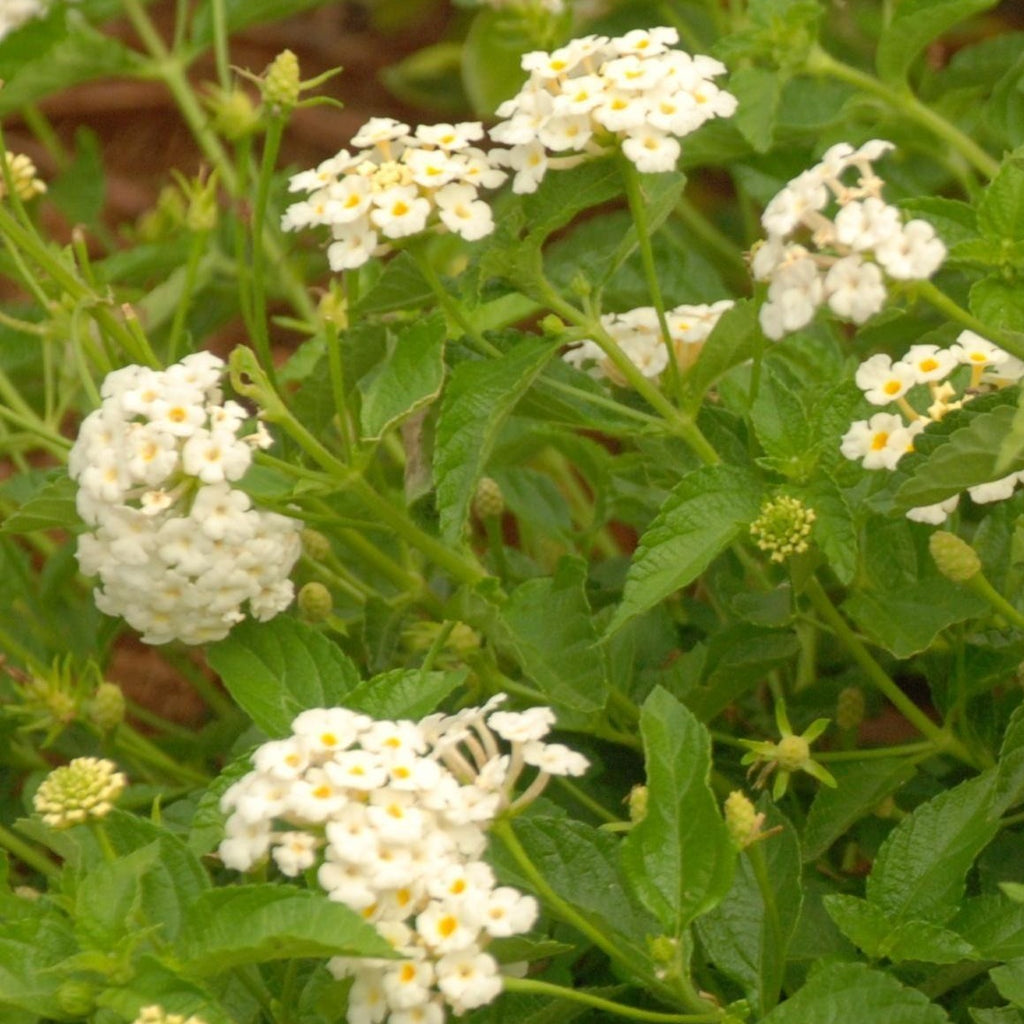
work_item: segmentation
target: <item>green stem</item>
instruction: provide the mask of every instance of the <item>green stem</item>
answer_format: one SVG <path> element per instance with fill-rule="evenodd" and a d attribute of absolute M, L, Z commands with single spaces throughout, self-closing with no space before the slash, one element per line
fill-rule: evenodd
<path fill-rule="evenodd" d="M 624 182 L 626 195 L 635 231 L 648 293 L 652 301 L 668 356 L 667 367 L 668 391 L 678 398 L 680 394 L 680 374 L 674 346 L 665 313 L 665 305 L 657 273 L 646 201 L 644 197 L 639 173 L 634 165 L 625 156 L 620 156 L 619 164 Z"/>
<path fill-rule="evenodd" d="M 946 751 L 972 767 L 977 767 L 975 760 L 965 746 L 945 729 L 939 727 L 911 701 L 873 658 L 861 640 L 853 631 L 831 601 L 817 577 L 812 575 L 806 582 L 805 592 L 819 615 L 831 628 L 872 683 L 904 716 L 913 725 L 941 751 Z"/>
<path fill-rule="evenodd" d="M 816 753 L 815 760 L 826 762 L 856 761 L 897 757 L 905 757 L 919 759 L 933 754 L 935 750 L 934 744 L 929 741 L 894 746 L 876 747 Z"/>
<path fill-rule="evenodd" d="M 341 439 L 347 461 L 351 461 L 352 454 L 355 448 L 355 440 L 346 402 L 345 378 L 338 327 L 328 318 L 324 323 L 325 341 L 327 350 L 332 391 Z"/>
<path fill-rule="evenodd" d="M 776 885 L 770 876 L 763 845 L 759 843 L 753 843 L 745 848 L 744 853 L 753 871 L 761 897 L 763 906 L 763 940 L 764 948 L 785 949 L 785 940 L 779 914 Z M 782 985 L 782 972 L 776 967 L 773 977 L 766 977 L 766 972 L 762 970 L 760 990 L 760 1013 L 764 1015 L 769 1013 L 778 1002 Z M 773 958 L 772 963 L 779 964 Z"/>
<path fill-rule="evenodd" d="M 595 817 L 608 824 L 623 825 L 627 826 L 630 824 L 606 808 L 600 802 L 596 800 L 582 788 L 564 776 L 555 776 L 554 781 L 556 785 L 567 793 L 572 799 L 588 809 Z"/>
<path fill-rule="evenodd" d="M 636 1008 L 595 995 L 584 990 L 572 989 L 535 979 L 504 976 L 502 982 L 505 991 L 539 995 L 581 1004 L 603 1010 L 622 1018 L 658 1024 L 710 1024 L 724 1020 L 723 1013 L 716 1011 L 707 1013 L 685 1014 L 664 1013 Z"/>
<path fill-rule="evenodd" d="M 550 309 L 564 320 L 581 328 L 599 345 L 628 383 L 647 401 L 649 405 L 660 413 L 674 433 L 682 439 L 702 462 L 711 466 L 721 461 L 716 451 L 696 425 L 693 419 L 676 408 L 655 385 L 648 380 L 622 350 L 596 317 L 590 317 L 562 298 L 560 294 L 546 280 L 538 284 L 544 299 Z"/>
<path fill-rule="evenodd" d="M 197 281 L 200 264 L 205 253 L 209 232 L 204 231 L 193 234 L 185 267 L 185 275 L 181 294 L 178 299 L 167 344 L 168 362 L 176 362 L 180 357 L 178 353 L 179 345 L 184 335 L 185 324 Z"/>
<path fill-rule="evenodd" d="M 988 603 L 998 613 L 1015 626 L 1019 628 L 1024 628 L 1024 615 L 998 592 L 980 571 L 964 584 Z"/>
<path fill-rule="evenodd" d="M 917 98 L 908 87 L 897 88 L 836 59 L 818 46 L 814 46 L 808 55 L 804 69 L 810 74 L 829 76 L 855 86 L 883 101 L 887 107 L 921 126 L 946 143 L 962 157 L 982 176 L 991 180 L 998 172 L 1001 165 L 967 135 Z"/>
<path fill-rule="evenodd" d="M 4 847 L 25 864 L 40 874 L 50 878 L 56 878 L 60 873 L 59 869 L 47 856 L 25 841 L 4 826 L 0 824 L 0 846 Z"/>
<path fill-rule="evenodd" d="M 113 737 L 113 746 L 143 763 L 185 783 L 206 786 L 210 781 L 207 775 L 180 763 L 168 756 L 157 746 L 137 732 L 128 723 L 121 723 Z"/>
<path fill-rule="evenodd" d="M 909 289 L 912 294 L 918 295 L 951 320 L 987 338 L 1017 358 L 1024 358 L 1024 342 L 997 328 L 991 327 L 972 315 L 939 289 L 929 280 L 914 282 Z"/>
<path fill-rule="evenodd" d="M 742 292 L 750 292 L 750 273 L 746 262 L 740 253 L 738 245 L 706 217 L 697 206 L 684 197 L 678 202 L 673 211 L 673 215 L 701 245 L 703 249 L 713 254 L 719 262 L 731 286 Z M 674 234 L 671 219 L 663 229 L 671 239 Z"/>
<path fill-rule="evenodd" d="M 226 6 L 224 0 L 211 0 L 215 61 L 219 86 L 226 92 L 231 86 L 231 79 Z"/>

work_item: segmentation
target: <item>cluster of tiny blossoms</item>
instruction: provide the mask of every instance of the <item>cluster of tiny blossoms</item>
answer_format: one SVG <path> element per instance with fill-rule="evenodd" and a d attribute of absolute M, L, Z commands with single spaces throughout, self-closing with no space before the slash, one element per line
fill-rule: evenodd
<path fill-rule="evenodd" d="M 876 406 L 895 406 L 898 411 L 878 412 L 866 420 L 855 421 L 842 439 L 841 451 L 848 459 L 859 460 L 865 469 L 894 469 L 904 454 L 913 450 L 914 437 L 927 426 L 970 400 L 980 385 L 1002 387 L 1024 379 L 1024 363 L 967 329 L 948 350 L 930 344 L 915 345 L 898 362 L 883 353 L 873 356 L 859 366 L 855 380 L 868 402 Z M 1013 473 L 999 480 L 968 488 L 972 500 L 982 504 L 1007 499 L 1024 479 L 1024 473 Z M 913 520 L 938 524 L 958 505 L 958 494 L 941 503 L 912 509 L 906 514 Z M 971 368 L 960 388 L 950 379 L 962 365 Z"/>
<path fill-rule="evenodd" d="M 732 116 L 738 102 L 731 94 L 718 88 L 711 79 L 726 72 L 724 65 L 709 56 L 688 54 L 672 48 L 679 40 L 675 28 L 659 27 L 648 30 L 637 29 L 617 38 L 592 35 L 576 39 L 551 52 L 537 51 L 525 54 L 521 63 L 530 76 L 518 94 L 498 107 L 497 115 L 504 119 L 489 132 L 494 141 L 512 148 L 494 153 L 494 158 L 515 171 L 512 187 L 516 193 L 534 192 L 549 168 L 569 167 L 588 157 L 619 148 L 641 173 L 673 171 L 681 151 L 678 139 L 690 134 L 711 118 Z"/>
<path fill-rule="evenodd" d="M 831 147 L 816 166 L 800 174 L 769 202 L 761 218 L 768 237 L 754 252 L 751 269 L 756 280 L 769 282 L 767 300 L 759 313 L 764 334 L 776 340 L 809 324 L 821 304 L 827 304 L 834 313 L 859 325 L 883 308 L 887 295 L 886 280 L 919 280 L 929 278 L 941 264 L 947 251 L 929 223 L 919 219 L 904 222 L 899 210 L 881 199 L 883 182 L 873 170 L 872 163 L 894 147 L 889 141 L 873 140 L 856 149 L 844 142 Z M 831 207 L 838 208 L 831 217 L 825 212 Z M 855 183 L 843 181 L 856 174 Z"/>
<path fill-rule="evenodd" d="M 623 313 L 604 314 L 601 318 L 602 326 L 645 377 L 654 378 L 661 374 L 668 365 L 669 354 L 654 307 L 640 307 Z M 666 312 L 666 320 L 676 362 L 681 370 L 686 370 L 695 362 L 705 341 L 723 313 L 733 306 L 733 300 L 722 300 L 709 305 L 680 305 Z M 601 347 L 594 340 L 587 339 L 564 354 L 564 360 L 598 378 L 606 378 L 623 387 L 626 382 Z"/>
<path fill-rule="evenodd" d="M 418 126 L 412 135 L 409 126 L 388 118 L 371 118 L 352 139 L 353 152 L 345 149 L 313 169 L 291 177 L 290 192 L 306 191 L 309 198 L 289 206 L 282 218 L 283 230 L 296 230 L 313 226 L 329 226 L 334 240 L 327 249 L 330 266 L 335 271 L 354 268 L 388 251 L 389 243 L 418 233 L 429 227 L 448 230 L 472 241 L 491 233 L 494 225 L 490 207 L 477 196 L 479 187 L 495 188 L 505 180 L 507 174 L 493 166 L 485 153 L 471 144 L 484 136 L 480 122 Z"/>
<path fill-rule="evenodd" d="M 535 800 L 551 775 L 581 775 L 588 766 L 586 759 L 562 745 L 543 742 L 555 718 L 550 709 L 539 707 L 519 713 L 495 711 L 496 701 L 449 716 L 434 715 L 419 721 L 380 721 L 342 708 L 307 710 L 294 719 L 291 737 L 266 743 L 253 754 L 255 769 L 227 790 L 220 805 L 229 815 L 219 853 L 227 867 L 245 871 L 269 855 L 284 874 L 292 877 L 316 867 L 316 878 L 331 899 L 345 904 L 373 923 L 402 959 L 332 958 L 327 965 L 336 977 L 353 977 L 347 1019 L 351 1024 L 443 1024 L 446 1004 L 457 1014 L 492 1001 L 501 991 L 499 964 L 485 949 L 492 939 L 527 932 L 537 916 L 537 902 L 513 888 L 497 885 L 491 868 L 480 859 L 487 845 L 486 829 L 500 811 Z M 539 772 L 517 799 L 513 792 L 527 765 Z M 510 753 L 503 753 L 499 740 L 510 743 Z"/>
<path fill-rule="evenodd" d="M 47 825 L 60 829 L 107 816 L 128 782 L 112 761 L 91 757 L 80 757 L 52 771 L 36 790 L 33 799 L 33 807 Z"/>
<path fill-rule="evenodd" d="M 89 528 L 78 540 L 78 561 L 84 574 L 99 576 L 96 604 L 106 614 L 124 617 L 149 644 L 162 644 L 176 638 L 192 645 L 221 639 L 244 615 L 243 604 L 263 622 L 288 606 L 294 593 L 288 574 L 300 554 L 299 523 L 282 515 L 254 509 L 247 493 L 231 485 L 249 469 L 253 446 L 267 447 L 272 441 L 261 423 L 249 434 L 250 418 L 240 403 L 224 399 L 219 385 L 224 369 L 223 361 L 209 352 L 198 352 L 163 371 L 132 365 L 109 374 L 102 385 L 102 405 L 85 418 L 69 457 L 69 474 L 78 484 L 77 511 Z"/>

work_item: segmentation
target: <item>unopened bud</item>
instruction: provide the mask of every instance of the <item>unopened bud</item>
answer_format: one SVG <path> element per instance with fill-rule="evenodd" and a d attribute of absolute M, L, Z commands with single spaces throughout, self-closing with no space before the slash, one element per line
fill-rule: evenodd
<path fill-rule="evenodd" d="M 320 562 L 328 556 L 331 550 L 330 542 L 324 534 L 314 529 L 306 527 L 301 533 L 301 540 L 304 553 L 313 561 Z"/>
<path fill-rule="evenodd" d="M 481 643 L 480 634 L 467 624 L 458 621 L 453 627 L 448 637 L 447 646 L 458 658 L 463 659 L 474 654 L 480 649 Z"/>
<path fill-rule="evenodd" d="M 99 685 L 86 707 L 86 713 L 89 721 L 103 732 L 110 732 L 124 720 L 126 707 L 126 701 L 122 690 L 117 684 L 107 681 L 103 681 Z"/>
<path fill-rule="evenodd" d="M 981 562 L 979 556 L 969 544 L 958 536 L 947 531 L 940 530 L 933 533 L 929 539 L 929 550 L 936 565 L 942 575 L 954 582 L 961 583 L 969 581 L 981 571 Z"/>
<path fill-rule="evenodd" d="M 333 598 L 328 588 L 321 583 L 314 581 L 303 585 L 298 593 L 297 604 L 301 614 L 310 621 L 322 621 L 330 615 L 333 609 Z"/>
<path fill-rule="evenodd" d="M 858 686 L 849 686 L 841 690 L 837 698 L 835 721 L 838 728 L 844 731 L 849 731 L 857 728 L 863 720 L 865 712 L 865 698 L 863 690 Z"/>
<path fill-rule="evenodd" d="M 255 133 L 259 124 L 258 112 L 251 97 L 245 90 L 238 88 L 227 90 L 217 91 L 208 102 L 213 115 L 213 127 L 216 132 L 231 141 L 237 141 Z"/>
<path fill-rule="evenodd" d="M 628 797 L 628 805 L 630 821 L 634 826 L 646 818 L 648 802 L 648 790 L 646 786 L 642 785 L 636 785 L 630 791 Z"/>
<path fill-rule="evenodd" d="M 803 553 L 808 549 L 809 538 L 816 513 L 795 496 L 779 495 L 762 504 L 759 517 L 750 525 L 750 531 L 758 547 L 769 554 L 772 561 L 783 562 L 790 556 Z"/>
<path fill-rule="evenodd" d="M 472 504 L 474 513 L 481 519 L 501 517 L 505 508 L 504 498 L 499 484 L 492 477 L 484 477 L 479 480 Z"/>
<path fill-rule="evenodd" d="M 291 111 L 298 103 L 301 89 L 299 58 L 291 51 L 286 49 L 280 53 L 268 67 L 262 80 L 263 101 L 276 113 Z"/>
<path fill-rule="evenodd" d="M 62 1011 L 70 1017 L 77 1018 L 84 1018 L 90 1015 L 95 1007 L 95 998 L 97 994 L 97 987 L 94 983 L 82 980 L 69 980 L 63 982 L 57 990 L 57 1001 Z"/>
<path fill-rule="evenodd" d="M 733 845 L 738 850 L 743 849 L 758 839 L 764 821 L 764 814 L 757 812 L 752 802 L 741 790 L 735 790 L 730 793 L 724 804 L 724 813 L 726 828 Z"/>
<path fill-rule="evenodd" d="M 90 819 L 104 817 L 110 811 L 126 784 L 126 778 L 111 761 L 92 757 L 82 757 L 52 771 L 40 785 L 33 798 L 34 809 L 49 826 L 56 828 L 66 828 Z"/>
<path fill-rule="evenodd" d="M 38 195 L 47 191 L 47 184 L 38 176 L 36 168 L 31 158 L 24 154 L 14 154 L 8 151 L 4 155 L 11 178 L 15 192 L 21 201 L 26 202 Z M 0 197 L 6 194 L 7 188 L 5 179 L 0 176 Z"/>

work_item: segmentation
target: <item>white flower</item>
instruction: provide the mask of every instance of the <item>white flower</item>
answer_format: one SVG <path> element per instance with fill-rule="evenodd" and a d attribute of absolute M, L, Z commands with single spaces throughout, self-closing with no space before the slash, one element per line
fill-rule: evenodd
<path fill-rule="evenodd" d="M 875 264 L 864 262 L 859 255 L 851 255 L 838 260 L 827 272 L 823 282 L 826 299 L 831 309 L 839 315 L 856 323 L 862 323 L 883 308 L 887 293 L 881 272 Z"/>
<path fill-rule="evenodd" d="M 893 469 L 900 459 L 912 446 L 912 435 L 899 415 L 887 413 L 877 413 L 867 421 L 856 421 L 842 438 L 841 451 L 846 458 L 853 460 L 860 459 L 864 469 Z"/>
<path fill-rule="evenodd" d="M 546 744 L 539 741 L 530 741 L 523 745 L 523 759 L 526 764 L 537 767 L 546 774 L 564 776 L 582 776 L 589 767 L 589 761 L 582 755 L 561 744 Z"/>
<path fill-rule="evenodd" d="M 855 378 L 857 386 L 862 390 L 867 401 L 875 405 L 886 405 L 904 395 L 916 382 L 916 376 L 910 367 L 900 361 L 894 365 L 890 356 L 883 354 L 878 354 L 869 358 L 858 368 Z"/>
<path fill-rule="evenodd" d="M 502 985 L 497 963 L 489 954 L 473 950 L 452 951 L 437 962 L 437 986 L 458 1013 L 492 1002 L 501 991 Z"/>
<path fill-rule="evenodd" d="M 907 519 L 932 525 L 938 525 L 944 522 L 949 514 L 955 509 L 959 501 L 959 495 L 955 495 L 950 498 L 936 504 L 912 508 L 906 513 Z"/>
<path fill-rule="evenodd" d="M 900 362 L 912 372 L 917 383 L 940 382 L 950 375 L 957 364 L 957 357 L 949 350 L 941 349 L 935 344 L 919 344 L 911 347 Z"/>

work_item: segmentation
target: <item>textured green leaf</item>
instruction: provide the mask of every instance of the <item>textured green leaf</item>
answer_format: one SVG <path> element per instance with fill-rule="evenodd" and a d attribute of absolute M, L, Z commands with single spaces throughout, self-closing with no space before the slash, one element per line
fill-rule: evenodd
<path fill-rule="evenodd" d="M 819 787 L 805 822 L 802 839 L 804 858 L 809 861 L 817 859 L 857 821 L 869 814 L 884 800 L 915 775 L 916 769 L 910 758 L 866 758 L 860 761 L 837 762 L 829 767 L 837 783 L 836 787 Z"/>
<path fill-rule="evenodd" d="M 526 581 L 518 586 L 501 609 L 500 622 L 505 628 L 497 639 L 500 647 L 515 658 L 532 684 L 547 694 L 554 705 L 581 711 L 598 710 L 604 706 L 610 688 L 603 656 L 584 588 L 587 564 L 578 560 L 563 558 L 553 576 Z"/>
<path fill-rule="evenodd" d="M 196 1015 L 207 1024 L 236 1024 L 238 1017 L 227 1011 L 213 994 L 195 981 L 182 978 L 180 973 L 151 956 L 143 955 L 132 962 L 132 977 L 123 986 L 105 985 L 97 995 L 97 1005 L 116 1012 L 125 1021 L 135 1020 L 142 1007 L 158 1004 L 168 1013 L 180 1014 L 185 1017 Z M 96 1021 L 110 1019 L 97 1014 Z M 237 1012 L 237 1004 L 231 1007 Z"/>
<path fill-rule="evenodd" d="M 842 491 L 831 477 L 821 472 L 816 477 L 799 489 L 791 492 L 815 512 L 812 534 L 813 541 L 824 555 L 830 568 L 840 582 L 850 585 L 856 573 L 859 543 L 852 512 Z"/>
<path fill-rule="evenodd" d="M 804 465 L 813 448 L 813 437 L 807 412 L 791 379 L 787 379 L 772 362 L 765 361 L 759 390 L 750 412 L 751 422 L 758 439 L 767 454 L 797 468 Z"/>
<path fill-rule="evenodd" d="M 622 936 L 623 943 L 644 947 L 647 937 L 654 933 L 655 923 L 630 896 L 630 888 L 619 860 L 620 839 L 576 820 L 531 816 L 514 819 L 511 824 L 516 836 L 545 880 L 555 891 L 606 933 Z M 490 855 L 498 865 L 502 878 L 522 889 L 530 890 L 529 882 L 517 875 L 515 864 L 504 855 L 500 842 L 492 842 Z"/>
<path fill-rule="evenodd" d="M 623 867 L 637 896 L 656 917 L 668 934 L 679 938 L 690 921 L 719 903 L 731 885 L 736 855 L 709 784 L 711 761 L 709 734 L 692 713 L 660 686 L 648 698 L 641 709 L 640 728 L 644 746 L 648 793 L 647 814 L 623 839 L 621 855 Z"/>
<path fill-rule="evenodd" d="M 972 314 L 987 324 L 1020 334 L 1024 329 L 1024 293 L 1017 282 L 1004 280 L 1001 274 L 993 274 L 974 283 L 969 292 L 969 304 Z"/>
<path fill-rule="evenodd" d="M 963 201 L 933 196 L 924 196 L 909 199 L 901 202 L 899 207 L 913 217 L 925 219 L 930 223 L 944 243 L 950 248 L 962 242 L 975 239 L 978 234 L 976 209 L 971 205 Z"/>
<path fill-rule="evenodd" d="M 898 658 L 907 658 L 929 647 L 941 630 L 952 624 L 984 613 L 988 607 L 981 598 L 950 583 L 940 576 L 899 587 L 854 592 L 841 607 L 861 627 Z"/>
<path fill-rule="evenodd" d="M 1024 959 L 1018 959 L 1002 966 L 993 968 L 990 972 L 990 977 L 1000 994 L 1016 1007 L 1024 1009 Z"/>
<path fill-rule="evenodd" d="M 408 311 L 433 300 L 434 294 L 429 284 L 422 275 L 414 259 L 409 253 L 401 252 L 387 262 L 379 278 L 355 304 L 353 314 L 359 317 L 402 310 Z"/>
<path fill-rule="evenodd" d="M 1000 170 L 983 192 L 978 202 L 977 213 L 978 228 L 982 235 L 996 243 L 1006 241 L 1012 242 L 1024 240 L 1024 152 L 1018 151 L 1006 157 Z"/>
<path fill-rule="evenodd" d="M 791 824 L 774 809 L 765 822 L 768 828 L 781 827 L 783 831 L 750 853 L 740 856 L 732 886 L 724 900 L 696 922 L 698 933 L 711 959 L 719 969 L 743 986 L 745 994 L 760 1014 L 767 1013 L 777 1002 L 787 958 L 787 949 L 800 915 L 802 903 L 800 843 Z M 762 857 L 771 885 L 774 905 L 767 907 L 754 868 L 753 857 Z"/>
<path fill-rule="evenodd" d="M 929 43 L 966 18 L 995 6 L 998 0 L 904 0 L 894 10 L 892 18 L 884 28 L 876 52 L 876 66 L 879 76 L 890 83 L 899 84 L 905 80 L 913 62 Z"/>
<path fill-rule="evenodd" d="M 1024 1024 L 1024 1016 L 1019 1009 L 1012 1007 L 984 1008 L 968 1007 L 973 1024 Z"/>
<path fill-rule="evenodd" d="M 948 1024 L 949 1019 L 942 1008 L 932 1003 L 917 989 L 905 987 L 894 977 L 860 963 L 840 963 L 826 966 L 812 975 L 805 984 L 758 1024 L 849 1024 L 855 1020 L 858 1024 Z"/>
<path fill-rule="evenodd" d="M 28 911 L 15 918 L 4 909 L 3 925 L 0 929 L 0 1009 L 4 1018 L 10 1008 L 25 1011 L 44 1017 L 65 1018 L 57 1000 L 60 977 L 50 969 L 75 952 L 77 947 L 66 917 L 46 900 L 40 900 Z"/>
<path fill-rule="evenodd" d="M 345 706 L 380 719 L 418 719 L 433 712 L 446 697 L 465 682 L 467 670 L 448 672 L 424 672 L 417 669 L 396 669 L 376 676 L 355 686 L 345 697 Z"/>
<path fill-rule="evenodd" d="M 377 439 L 402 419 L 433 401 L 440 392 L 444 378 L 444 351 L 446 332 L 444 318 L 437 313 L 425 319 L 415 321 L 400 332 L 394 348 L 370 375 L 358 382 L 362 398 L 360 413 L 362 432 L 368 439 Z"/>
<path fill-rule="evenodd" d="M 917 465 L 913 473 L 900 488 L 896 497 L 897 507 L 901 510 L 936 503 L 962 491 L 968 487 L 988 482 L 1024 468 L 1024 456 L 1020 456 L 997 476 L 996 465 L 1002 442 L 1012 426 L 1016 410 L 1013 406 L 1005 405 L 974 416 L 968 425 L 956 430 L 929 456 Z"/>
<path fill-rule="evenodd" d="M 708 389 L 727 371 L 751 358 L 754 354 L 756 334 L 758 330 L 755 305 L 749 300 L 739 302 L 721 316 L 702 348 L 698 360 L 685 376 L 684 383 L 692 404 L 699 405 Z"/>
<path fill-rule="evenodd" d="M 234 699 L 269 737 L 289 734 L 292 720 L 304 709 L 344 704 L 345 698 L 360 682 L 357 669 L 338 647 L 318 631 L 294 619 L 279 616 L 269 622 L 260 623 L 250 620 L 238 625 L 227 638 L 207 647 L 208 661 L 221 678 Z"/>
<path fill-rule="evenodd" d="M 992 814 L 993 775 L 987 774 L 962 783 L 919 806 L 895 827 L 880 848 L 867 884 L 867 899 L 897 924 L 905 920 L 918 919 L 942 924 L 954 914 L 963 894 L 966 874 L 977 856 L 998 832 L 998 822 Z"/>
<path fill-rule="evenodd" d="M 1001 893 L 990 893 L 965 900 L 957 914 L 949 923 L 949 927 L 973 945 L 984 959 L 1006 961 L 1024 957 L 1024 905 L 1010 901 Z"/>
<path fill-rule="evenodd" d="M 476 13 L 466 35 L 462 49 L 462 75 L 463 85 L 476 114 L 482 117 L 491 117 L 502 102 L 516 94 L 526 75 L 519 66 L 524 53 L 534 48 L 531 39 L 525 32 L 523 19 L 504 11 L 484 8 Z"/>
<path fill-rule="evenodd" d="M 337 955 L 389 957 L 394 955 L 391 945 L 356 912 L 318 892 L 270 884 L 255 884 L 209 890 L 198 895 L 189 908 L 177 946 L 179 955 L 190 972 L 200 975 L 213 974 L 239 965 L 300 957 L 327 957 Z"/>
<path fill-rule="evenodd" d="M 699 469 L 686 475 L 672 491 L 641 540 L 628 573 L 622 602 L 606 631 L 611 634 L 635 616 L 647 610 L 693 580 L 756 518 L 760 510 L 762 486 L 753 473 L 731 466 L 719 465 Z"/>
<path fill-rule="evenodd" d="M 435 441 L 434 469 L 442 535 L 451 543 L 461 537 L 475 489 L 504 421 L 554 353 L 554 346 L 548 341 L 521 342 L 500 358 L 460 363 L 453 371 L 442 400 Z"/>
<path fill-rule="evenodd" d="M 32 497 L 5 519 L 0 529 L 2 533 L 21 534 L 46 529 L 58 529 L 73 530 L 81 525 L 75 506 L 76 485 L 64 474 L 48 482 Z"/>
<path fill-rule="evenodd" d="M 734 116 L 735 125 L 757 153 L 765 153 L 771 148 L 785 77 L 776 70 L 751 66 L 738 68 L 729 77 L 729 90 L 738 99 L 738 107 Z"/>

